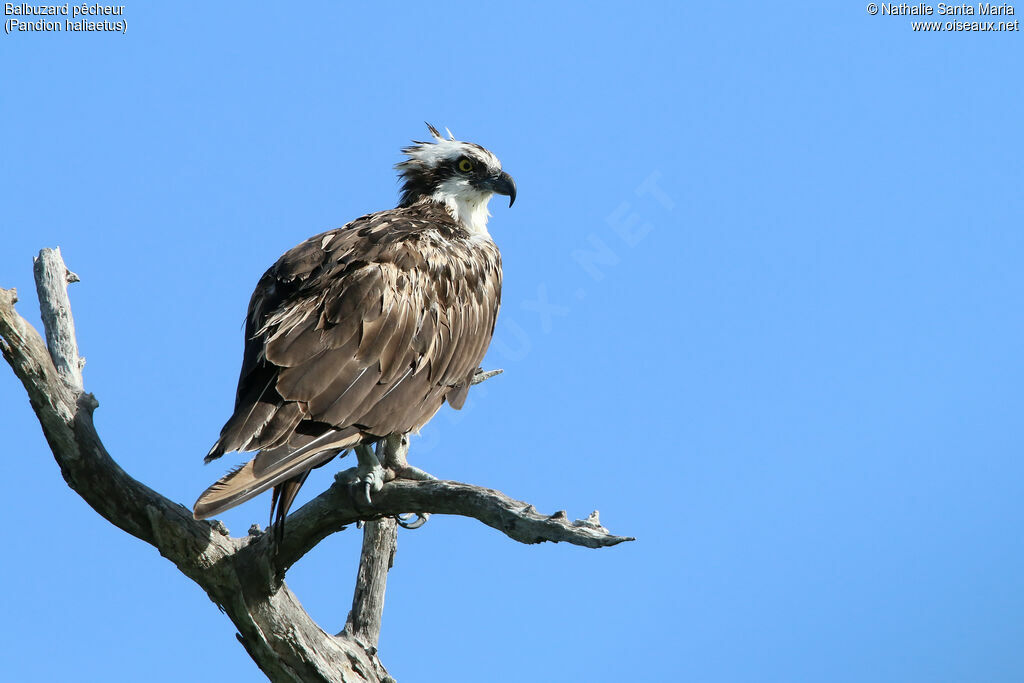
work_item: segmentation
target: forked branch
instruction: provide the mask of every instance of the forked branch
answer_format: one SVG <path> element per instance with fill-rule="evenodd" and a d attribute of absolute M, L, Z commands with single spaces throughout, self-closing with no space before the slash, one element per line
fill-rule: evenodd
<path fill-rule="evenodd" d="M 35 275 L 48 343 L 15 311 L 16 291 L 0 289 L 0 351 L 24 386 L 56 460 L 68 485 L 105 519 L 153 546 L 205 591 L 225 611 L 239 631 L 238 638 L 259 667 L 274 681 L 392 681 L 377 657 L 376 646 L 386 573 L 394 547 L 393 517 L 401 513 L 452 514 L 473 517 L 520 542 L 561 541 L 589 547 L 611 546 L 632 539 L 613 535 L 600 525 L 596 511 L 586 520 L 570 522 L 563 511 L 547 516 L 497 491 L 450 481 L 392 481 L 374 496 L 373 510 L 357 509 L 345 485 L 337 483 L 287 518 L 283 543 L 275 550 L 269 533 L 232 539 L 219 522 L 196 522 L 189 511 L 129 476 L 107 453 L 93 425 L 92 413 L 99 403 L 84 391 L 78 350 L 66 285 L 78 279 L 66 267 L 58 250 L 44 249 L 36 261 Z M 283 581 L 284 571 L 325 537 L 361 520 L 385 520 L 373 528 L 383 543 L 365 548 L 366 576 L 361 575 L 347 630 L 331 637 L 311 619 Z"/>

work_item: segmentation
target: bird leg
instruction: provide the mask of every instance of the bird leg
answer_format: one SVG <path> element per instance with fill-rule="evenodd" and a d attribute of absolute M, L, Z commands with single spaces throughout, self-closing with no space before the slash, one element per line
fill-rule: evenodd
<path fill-rule="evenodd" d="M 407 457 L 409 446 L 409 440 L 407 435 L 397 434 L 392 434 L 378 442 L 378 453 L 382 456 L 381 461 L 386 469 L 386 481 L 391 481 L 395 479 L 404 479 L 420 481 L 434 480 L 438 478 L 421 469 L 408 464 Z"/>
<path fill-rule="evenodd" d="M 378 443 L 378 453 L 383 456 L 381 460 L 386 468 L 386 480 L 405 479 L 421 481 L 438 479 L 421 469 L 408 464 L 407 457 L 409 446 L 409 440 L 408 435 L 398 434 L 392 434 Z M 415 529 L 421 527 L 429 518 L 429 513 L 408 513 L 395 516 L 397 523 L 405 529 Z"/>
<path fill-rule="evenodd" d="M 369 445 L 360 445 L 355 447 L 358 463 L 357 468 L 350 468 L 338 474 L 336 478 L 348 484 L 353 501 L 361 506 L 372 507 L 372 495 L 382 489 L 385 482 L 401 479 L 420 481 L 433 480 L 437 478 L 421 469 L 408 464 L 407 459 L 409 440 L 407 435 L 393 434 L 375 443 L 376 451 Z M 415 529 L 423 525 L 429 517 L 429 513 L 411 513 L 415 518 L 408 514 L 395 516 L 397 521 L 403 528 Z"/>
<path fill-rule="evenodd" d="M 351 468 L 342 473 L 351 490 L 353 500 L 362 505 L 372 506 L 372 494 L 380 491 L 385 481 L 385 471 L 378 456 L 370 445 L 361 444 L 354 448 L 357 456 L 358 464 L 357 468 Z"/>

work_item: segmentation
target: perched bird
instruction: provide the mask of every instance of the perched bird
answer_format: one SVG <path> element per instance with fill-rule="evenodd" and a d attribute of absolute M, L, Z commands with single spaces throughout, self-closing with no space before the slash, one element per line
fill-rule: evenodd
<path fill-rule="evenodd" d="M 382 471 L 371 446 L 389 436 L 418 431 L 445 403 L 460 409 L 491 340 L 499 308 L 502 277 L 500 253 L 487 231 L 488 203 L 494 193 L 508 196 L 512 206 L 517 186 L 492 153 L 478 145 L 444 137 L 428 123 L 432 139 L 402 149 L 407 159 L 396 165 L 403 185 L 398 207 L 360 217 L 342 227 L 312 237 L 285 253 L 261 278 L 250 300 L 245 330 L 245 345 L 234 410 L 205 459 L 207 463 L 231 451 L 254 452 L 254 457 L 210 486 L 193 506 L 195 519 L 206 519 L 274 487 L 270 516 L 282 529 L 285 516 L 310 470 L 352 449 L 359 457 L 358 482 L 365 484 L 366 495 L 382 486 Z"/>

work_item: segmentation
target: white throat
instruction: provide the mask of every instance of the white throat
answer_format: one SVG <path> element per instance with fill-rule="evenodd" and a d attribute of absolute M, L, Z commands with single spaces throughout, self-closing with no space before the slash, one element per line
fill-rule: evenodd
<path fill-rule="evenodd" d="M 466 228 L 472 235 L 489 237 L 487 225 L 490 214 L 487 206 L 494 193 L 468 190 L 464 187 L 453 188 L 446 182 L 431 196 L 432 200 L 444 204 L 452 217 Z"/>

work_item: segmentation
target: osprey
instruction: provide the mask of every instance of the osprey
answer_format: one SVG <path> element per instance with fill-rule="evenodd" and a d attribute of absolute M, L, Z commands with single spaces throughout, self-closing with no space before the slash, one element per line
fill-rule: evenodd
<path fill-rule="evenodd" d="M 284 254 L 259 280 L 248 307 L 244 353 L 233 412 L 205 459 L 207 463 L 229 451 L 256 452 L 254 457 L 210 486 L 193 506 L 195 519 L 205 519 L 235 506 L 272 487 L 271 519 L 282 523 L 309 471 L 352 449 L 360 462 L 356 480 L 365 486 L 366 496 L 382 487 L 381 468 L 370 446 L 391 435 L 417 432 L 445 402 L 459 410 L 491 340 L 499 307 L 502 274 L 500 255 L 487 230 L 488 202 L 495 192 L 516 200 L 516 185 L 495 156 L 479 145 L 443 137 L 428 123 L 432 139 L 402 149 L 407 159 L 396 166 L 403 184 L 398 207 L 363 216 L 342 227 L 312 237 Z"/>

